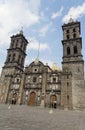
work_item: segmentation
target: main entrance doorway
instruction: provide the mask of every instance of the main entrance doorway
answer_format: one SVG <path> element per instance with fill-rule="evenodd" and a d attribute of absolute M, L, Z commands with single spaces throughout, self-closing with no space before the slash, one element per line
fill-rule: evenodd
<path fill-rule="evenodd" d="M 36 93 L 35 92 L 31 92 L 30 96 L 29 105 L 31 106 L 35 106 Z"/>
<path fill-rule="evenodd" d="M 52 95 L 50 98 L 50 105 L 52 108 L 56 108 L 57 106 L 57 96 L 56 95 Z"/>
<path fill-rule="evenodd" d="M 12 98 L 12 102 L 10 103 L 15 104 L 16 104 L 17 100 L 17 93 L 13 93 Z"/>

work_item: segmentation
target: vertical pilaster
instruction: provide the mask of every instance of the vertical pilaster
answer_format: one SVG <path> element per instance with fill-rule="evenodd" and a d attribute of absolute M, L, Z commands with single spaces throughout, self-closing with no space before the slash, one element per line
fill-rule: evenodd
<path fill-rule="evenodd" d="M 24 72 L 21 79 L 20 89 L 19 90 L 18 100 L 18 104 L 21 104 L 22 102 L 23 91 L 25 80 L 25 78 L 26 76 Z"/>
<path fill-rule="evenodd" d="M 41 102 L 41 106 L 45 107 L 43 106 L 45 106 L 45 102 L 46 98 L 45 100 L 46 96 L 46 90 L 47 80 L 47 76 L 46 67 L 43 74 L 43 78 L 42 81 L 43 79 L 42 84 L 42 93 Z"/>

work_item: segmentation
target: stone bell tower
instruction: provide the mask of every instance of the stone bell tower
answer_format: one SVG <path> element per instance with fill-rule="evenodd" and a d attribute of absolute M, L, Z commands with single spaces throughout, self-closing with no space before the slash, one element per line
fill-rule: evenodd
<path fill-rule="evenodd" d="M 81 104 L 81 101 L 79 101 L 79 96 L 81 94 L 82 96 L 82 93 L 81 93 L 79 94 L 79 90 L 80 92 L 83 90 L 81 89 L 80 91 L 79 88 L 81 88 L 84 78 L 84 63 L 82 53 L 82 39 L 80 33 L 81 35 L 80 22 L 76 21 L 76 23 L 71 17 L 68 23 L 63 25 L 62 27 L 63 33 L 63 38 L 62 42 L 63 48 L 63 54 L 62 69 L 63 73 L 62 71 L 61 86 L 61 106 L 64 108 L 73 109 L 76 103 L 77 108 L 80 102 Z"/>
<path fill-rule="evenodd" d="M 84 79 L 84 63 L 82 53 L 82 39 L 80 33 L 81 33 L 80 26 L 80 22 L 76 21 L 75 23 L 71 17 L 68 23 L 63 25 L 62 27 L 63 33 L 63 38 L 62 42 L 63 48 L 63 56 L 62 67 L 63 71 L 70 71 L 76 80 L 77 79 Z"/>
<path fill-rule="evenodd" d="M 14 35 L 11 37 L 11 41 L 9 49 L 7 49 L 7 56 L 4 67 L 3 68 L 4 70 L 8 70 L 9 71 L 5 73 L 7 74 L 8 73 L 15 73 L 15 69 L 17 72 L 18 70 L 23 71 L 25 58 L 26 54 L 26 50 L 27 44 L 28 42 L 24 36 L 22 31 L 20 31 L 20 33 L 16 35 Z"/>
<path fill-rule="evenodd" d="M 24 67 L 24 65 L 26 54 L 26 50 L 28 42 L 26 38 L 24 37 L 22 29 L 18 34 L 12 36 L 11 39 L 10 46 L 8 50 L 7 48 L 7 55 L 5 63 L 2 69 L 1 78 L 0 90 L 1 89 L 0 101 L 5 103 L 7 102 L 7 98 L 9 91 L 12 91 L 13 93 L 13 84 L 15 81 L 16 80 L 18 82 L 18 86 L 19 84 L 20 76 L 23 71 Z M 17 79 L 13 79 L 16 77 L 17 77 L 17 74 L 19 78 Z M 20 88 L 18 87 L 17 91 L 19 91 L 18 89 Z M 16 85 L 17 87 L 17 82 Z"/>

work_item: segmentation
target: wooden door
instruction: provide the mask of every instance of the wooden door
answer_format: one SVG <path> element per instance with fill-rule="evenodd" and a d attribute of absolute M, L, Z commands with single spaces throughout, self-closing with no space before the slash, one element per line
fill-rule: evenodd
<path fill-rule="evenodd" d="M 30 95 L 30 99 L 29 104 L 31 106 L 35 106 L 36 93 L 34 92 L 33 91 Z"/>
<path fill-rule="evenodd" d="M 17 94 L 15 93 L 13 93 L 12 98 L 12 104 L 16 104 L 17 100 Z"/>
<path fill-rule="evenodd" d="M 57 102 L 57 98 L 56 95 L 52 95 L 50 99 L 51 108 L 52 107 L 53 107 L 55 102 Z"/>

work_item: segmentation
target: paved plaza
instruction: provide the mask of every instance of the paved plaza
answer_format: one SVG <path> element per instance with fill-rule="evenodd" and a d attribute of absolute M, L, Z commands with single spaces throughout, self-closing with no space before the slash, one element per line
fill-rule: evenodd
<path fill-rule="evenodd" d="M 53 109 L 53 113 L 51 113 L 50 108 L 33 107 L 23 106 L 25 105 L 17 106 L 11 106 L 11 108 L 8 107 L 8 105 L 0 105 L 0 130 L 85 130 L 85 112 L 83 111 L 67 111 L 55 109 Z"/>

